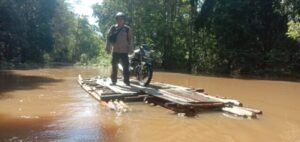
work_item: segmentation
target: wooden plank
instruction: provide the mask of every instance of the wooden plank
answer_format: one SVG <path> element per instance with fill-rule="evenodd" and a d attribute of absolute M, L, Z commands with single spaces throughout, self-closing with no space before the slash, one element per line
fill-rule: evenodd
<path fill-rule="evenodd" d="M 101 95 L 100 95 L 97 93 L 91 90 L 93 89 L 89 86 L 85 84 L 83 84 L 83 81 L 81 76 L 79 74 L 78 78 L 77 82 L 78 80 L 78 82 L 84 90 L 97 100 L 100 101 L 101 101 Z"/>
<path fill-rule="evenodd" d="M 222 98 L 214 96 L 211 96 L 204 93 L 204 89 L 202 89 L 198 90 L 185 87 L 174 85 L 162 83 L 153 83 L 153 85 L 164 86 L 164 88 L 174 89 L 176 90 L 189 91 L 193 92 L 194 95 L 198 95 L 208 99 L 210 99 L 210 101 L 215 102 L 219 102 L 228 103 L 238 106 L 242 106 L 242 103 L 237 100 L 226 98 Z M 190 97 L 192 97 L 191 95 Z M 206 101 L 208 101 L 207 99 Z"/>
<path fill-rule="evenodd" d="M 258 115 L 261 115 L 263 112 L 260 110 L 246 107 L 232 106 L 233 107 L 238 109 L 242 109 L 245 110 L 250 111 Z"/>
<path fill-rule="evenodd" d="M 237 116 L 239 116 L 249 118 L 257 118 L 257 116 L 254 112 L 244 109 L 241 107 L 223 107 L 222 110 L 228 113 L 233 114 Z"/>
<path fill-rule="evenodd" d="M 204 108 L 202 109 L 207 108 L 205 109 L 210 108 L 216 108 L 216 107 L 220 108 L 224 107 L 224 103 L 201 103 L 197 104 L 181 105 L 177 105 L 179 104 L 172 102 L 168 102 L 170 103 L 166 103 L 165 106 L 170 107 L 174 107 L 189 108 L 193 108 L 195 109 Z"/>
<path fill-rule="evenodd" d="M 133 84 L 131 85 L 133 86 L 142 89 L 146 92 L 145 93 L 152 95 L 152 96 L 160 98 L 167 101 L 172 102 L 179 105 L 193 107 L 213 107 L 220 106 L 218 107 L 224 106 L 224 103 L 218 101 L 204 102 L 206 101 L 201 102 L 191 99 L 187 97 L 184 97 L 176 95 L 173 93 L 166 91 L 166 89 L 154 89 L 149 87 L 145 87 Z M 183 91 L 185 90 L 180 90 Z M 168 89 L 170 89 L 169 87 Z"/>
<path fill-rule="evenodd" d="M 104 78 L 106 79 L 97 79 L 96 83 L 103 86 L 108 88 L 112 90 L 117 93 L 124 94 L 134 94 L 138 92 L 136 92 L 131 90 L 130 86 L 127 86 L 120 83 L 118 83 L 115 85 L 111 85 L 111 80 L 108 78 Z"/>
<path fill-rule="evenodd" d="M 169 94 L 160 90 L 158 90 L 151 88 L 137 85 L 133 84 L 130 85 L 133 87 L 137 87 L 135 88 L 141 89 L 146 93 L 153 96 L 166 100 L 170 101 L 175 102 L 182 105 L 187 105 L 189 104 L 187 100 L 180 98 L 174 97 L 166 94 Z"/>
<path fill-rule="evenodd" d="M 147 93 L 149 93 L 156 96 L 161 98 L 170 100 L 171 101 L 176 100 L 174 101 L 183 102 L 184 104 L 191 103 L 196 103 L 200 101 L 198 101 L 190 98 L 186 96 L 181 96 L 176 94 L 184 93 L 186 94 L 191 93 L 186 90 L 186 88 L 178 87 L 180 88 L 174 88 L 175 87 L 168 84 L 155 83 L 156 85 L 160 84 L 158 85 L 166 86 L 162 88 L 164 89 L 155 89 L 148 87 L 143 87 L 138 85 L 132 84 L 132 86 L 136 87 L 143 90 Z"/>
<path fill-rule="evenodd" d="M 149 96 L 150 95 L 137 95 L 139 96 L 134 96 L 126 97 L 125 96 L 124 101 L 129 102 L 142 102 L 146 99 L 145 98 Z"/>
<path fill-rule="evenodd" d="M 220 102 L 218 101 L 217 100 L 202 96 L 198 95 L 195 94 L 195 92 L 181 89 L 179 88 L 174 88 L 170 89 L 163 89 L 166 91 L 172 94 L 177 97 L 189 98 L 188 99 L 190 104 L 191 103 L 209 103 Z"/>
<path fill-rule="evenodd" d="M 204 93 L 195 92 L 195 94 L 205 97 L 209 98 L 210 99 L 217 100 L 215 101 L 222 102 L 228 104 L 232 104 L 236 106 L 242 106 L 242 103 L 240 101 L 232 99 L 221 98 L 213 96 L 208 95 Z"/>
<path fill-rule="evenodd" d="M 122 87 L 124 87 L 125 86 L 124 90 L 130 90 L 131 88 L 126 86 L 119 83 L 115 86 L 112 86 L 108 84 L 105 84 L 105 87 L 104 84 L 104 79 L 99 77 L 99 78 L 95 80 L 91 79 L 87 79 L 83 80 L 80 74 L 78 77 L 78 82 L 85 91 L 95 98 L 100 101 L 102 100 L 106 101 L 113 100 L 125 100 L 125 98 L 132 97 L 139 97 L 137 96 L 142 94 L 139 92 L 130 91 L 126 91 L 126 92 L 120 89 Z M 107 92 L 102 91 L 107 88 L 116 91 Z M 98 82 L 99 83 L 96 83 L 98 86 L 94 86 L 95 82 Z M 114 92 L 117 91 L 122 92 L 124 93 L 118 93 Z M 131 99 L 134 100 L 131 98 L 127 99 L 127 100 Z M 101 82 L 100 84 L 99 82 L 102 81 Z M 108 83 L 110 81 L 106 82 Z M 119 86 L 120 88 L 118 88 Z"/>
<path fill-rule="evenodd" d="M 90 84 L 91 85 L 90 83 L 86 84 L 85 83 L 82 78 L 80 74 L 77 81 L 85 91 L 92 96 L 97 100 L 101 102 L 101 104 L 107 107 L 112 110 L 116 111 L 120 113 L 128 112 L 130 109 L 124 102 L 119 100 L 109 101 L 107 103 L 101 100 L 106 99 L 103 96 L 104 93 L 103 90 L 98 90 L 97 87 L 93 86 L 91 88 Z M 119 98 L 118 95 L 120 95 L 122 94 L 118 94 L 106 93 L 105 97 L 107 98 L 110 97 L 112 98 L 112 96 Z M 126 95 L 122 95 L 123 96 L 121 97 L 126 97 Z M 111 95 L 108 95 L 109 94 Z"/>
<path fill-rule="evenodd" d="M 136 94 L 116 94 L 112 95 L 102 95 L 101 98 L 103 100 L 125 100 L 125 98 L 132 97 L 137 97 L 140 95 Z"/>

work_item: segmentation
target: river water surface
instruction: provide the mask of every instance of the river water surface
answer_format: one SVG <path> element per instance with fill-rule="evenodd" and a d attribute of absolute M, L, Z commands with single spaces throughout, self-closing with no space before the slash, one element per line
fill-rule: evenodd
<path fill-rule="evenodd" d="M 199 114 L 195 117 L 182 117 L 175 114 L 171 111 L 160 107 L 147 105 L 142 103 L 135 103 L 129 104 L 132 109 L 129 113 L 118 115 L 108 110 L 84 91 L 80 87 L 76 82 L 77 76 L 80 72 L 85 78 L 99 75 L 109 75 L 109 71 L 105 69 L 66 67 L 61 68 L 54 68 L 23 70 L 16 70 L 0 71 L 0 142 L 5 141 L 37 141 L 45 142 L 49 141 L 76 142 L 188 142 L 198 142 L 202 141 L 211 142 L 282 142 L 300 142 L 300 83 L 283 81 L 249 80 L 197 76 L 175 73 L 155 72 L 154 77 L 155 81 L 163 82 L 195 88 L 204 88 L 210 95 L 225 96 L 240 100 L 245 105 L 263 110 L 264 114 L 258 120 L 252 120 L 229 117 L 223 113 L 215 112 L 204 112 Z"/>

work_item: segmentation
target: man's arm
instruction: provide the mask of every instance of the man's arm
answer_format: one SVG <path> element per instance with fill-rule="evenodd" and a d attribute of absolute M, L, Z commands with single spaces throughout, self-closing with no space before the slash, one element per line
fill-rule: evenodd
<path fill-rule="evenodd" d="M 112 26 L 109 30 L 108 35 L 107 33 L 106 43 L 105 50 L 107 54 L 110 54 L 111 52 L 111 44 L 109 38 L 111 34 L 112 28 Z"/>
<path fill-rule="evenodd" d="M 128 36 L 129 40 L 128 38 L 129 42 L 129 54 L 132 54 L 133 52 L 134 41 L 133 36 L 133 32 L 132 28 L 129 28 L 128 34 L 129 38 Z"/>

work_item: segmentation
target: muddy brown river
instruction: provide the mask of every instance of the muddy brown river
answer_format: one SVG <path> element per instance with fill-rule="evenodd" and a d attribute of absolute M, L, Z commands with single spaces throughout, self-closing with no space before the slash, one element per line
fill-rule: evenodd
<path fill-rule="evenodd" d="M 107 109 L 81 89 L 76 80 L 79 73 L 85 78 L 100 75 L 109 75 L 109 71 L 105 69 L 70 67 L 58 67 L 56 68 L 0 71 L 0 142 L 22 142 L 29 141 L 44 142 L 51 141 L 74 142 L 202 142 L 200 141 L 210 142 L 300 142 L 300 83 L 284 81 L 251 80 L 198 76 L 176 73 L 155 72 L 154 77 L 155 81 L 163 82 L 195 88 L 204 88 L 210 95 L 225 96 L 240 100 L 245 105 L 263 110 L 264 114 L 258 120 L 251 120 L 238 118 L 229 116 L 220 112 L 206 112 L 200 113 L 195 117 L 185 117 L 179 116 L 171 111 L 158 106 L 152 106 L 141 103 L 133 103 L 129 104 L 133 111 L 121 115 L 117 115 Z"/>

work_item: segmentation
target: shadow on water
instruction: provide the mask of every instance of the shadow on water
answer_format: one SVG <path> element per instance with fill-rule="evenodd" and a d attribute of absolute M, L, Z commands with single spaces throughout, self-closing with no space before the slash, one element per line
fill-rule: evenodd
<path fill-rule="evenodd" d="M 49 116 L 45 116 L 37 118 L 29 118 L 11 117 L 4 115 L 0 114 L 0 141 L 10 141 L 14 142 L 25 141 L 41 141 L 45 142 L 50 141 L 94 141 L 109 142 L 113 142 L 118 141 L 117 134 L 120 129 L 121 128 L 114 124 L 104 123 L 106 124 L 100 124 L 96 127 L 84 126 L 77 127 L 77 125 L 69 126 L 63 126 L 69 123 L 63 124 L 57 122 L 60 118 Z"/>
<path fill-rule="evenodd" d="M 53 118 L 49 117 L 41 118 L 13 118 L 5 116 L 0 114 L 0 140 L 7 141 L 40 141 L 40 138 L 43 138 L 43 142 L 46 139 L 57 139 L 57 137 L 49 137 L 43 136 L 42 131 L 46 129 L 49 124 L 53 121 Z"/>
<path fill-rule="evenodd" d="M 87 99 L 80 95 L 76 95 L 78 87 L 73 77 L 81 69 L 64 69 L 60 70 L 50 68 L 52 69 L 34 70 L 0 70 L 0 104 L 2 108 L 0 111 L 0 142 L 5 141 L 70 141 L 95 141 L 112 142 L 117 141 L 118 137 L 117 136 L 121 128 L 112 121 L 111 123 L 103 122 L 98 119 L 103 116 L 96 113 L 92 113 L 87 116 L 80 112 L 86 104 L 88 109 L 88 110 L 98 112 L 99 107 L 91 107 L 89 98 Z M 69 85 L 72 87 L 62 91 L 64 95 L 60 93 L 56 93 L 51 89 L 53 88 L 63 89 L 73 82 L 75 86 Z M 42 94 L 52 94 L 48 96 L 30 98 L 31 94 L 41 93 L 39 91 L 42 87 Z M 44 101 L 52 100 L 49 104 L 44 105 Z M 15 94 L 24 94 L 17 97 L 11 97 Z M 24 102 L 18 102 L 21 98 Z M 68 80 L 71 76 L 73 80 Z M 34 92 L 37 88 L 38 92 Z M 39 107 L 42 103 L 43 107 Z M 68 107 L 68 105 L 72 105 L 72 107 Z M 22 108 L 21 111 L 17 108 Z"/>
<path fill-rule="evenodd" d="M 57 79 L 55 79 L 47 77 L 41 76 L 25 75 L 17 74 L 12 71 L 8 70 L 6 71 L 0 71 L 0 98 L 4 97 L 6 96 L 3 96 L 4 93 L 17 90 L 28 90 L 40 88 L 42 85 L 50 83 L 54 83 L 62 81 L 63 80 Z"/>

